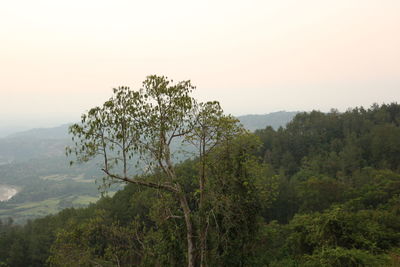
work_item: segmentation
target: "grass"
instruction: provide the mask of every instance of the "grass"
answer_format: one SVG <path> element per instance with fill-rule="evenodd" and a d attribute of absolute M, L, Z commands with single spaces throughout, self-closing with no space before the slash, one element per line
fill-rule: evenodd
<path fill-rule="evenodd" d="M 56 174 L 52 174 L 54 175 L 41 176 L 40 179 L 45 180 L 60 181 L 67 180 L 69 179 L 78 182 L 87 183 L 91 183 L 95 180 L 91 179 L 85 179 L 84 173 L 77 176 L 66 175 Z"/>
<path fill-rule="evenodd" d="M 94 203 L 100 198 L 89 196 L 79 196 L 75 199 L 74 199 L 72 203 L 75 205 L 73 206 L 78 205 L 88 205 L 90 203 Z"/>

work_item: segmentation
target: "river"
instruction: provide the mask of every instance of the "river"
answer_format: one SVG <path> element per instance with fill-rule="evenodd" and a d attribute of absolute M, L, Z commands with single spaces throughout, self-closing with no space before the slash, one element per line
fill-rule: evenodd
<path fill-rule="evenodd" d="M 7 185 L 0 185 L 0 202 L 3 201 L 7 201 L 12 198 L 12 197 L 18 193 L 18 190 L 14 187 Z"/>

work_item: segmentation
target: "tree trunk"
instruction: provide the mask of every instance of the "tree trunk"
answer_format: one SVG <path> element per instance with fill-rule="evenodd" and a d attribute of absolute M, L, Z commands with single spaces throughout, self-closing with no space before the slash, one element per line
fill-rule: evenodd
<path fill-rule="evenodd" d="M 188 204 L 187 200 L 183 193 L 181 193 L 179 197 L 180 203 L 184 213 L 185 222 L 187 231 L 187 246 L 188 260 L 188 267 L 195 267 L 196 265 L 196 257 L 195 236 L 195 232 L 192 221 L 191 216 L 191 211 Z"/>
<path fill-rule="evenodd" d="M 200 244 L 200 267 L 205 267 L 206 265 L 206 258 L 205 260 L 206 254 L 206 245 L 207 233 L 205 220 L 204 201 L 205 194 L 204 190 L 205 184 L 205 172 L 204 161 L 201 167 L 199 184 L 200 190 L 199 214 L 200 218 L 199 217 Z"/>
<path fill-rule="evenodd" d="M 200 217 L 199 219 L 200 251 L 200 267 L 205 267 L 206 265 L 207 235 L 207 229 L 205 217 L 204 203 L 205 197 L 205 167 L 206 163 L 205 161 L 206 149 L 205 144 L 206 146 L 206 142 L 203 138 L 200 150 L 200 163 L 201 161 L 199 180 L 200 197 L 199 206 L 199 213 Z"/>

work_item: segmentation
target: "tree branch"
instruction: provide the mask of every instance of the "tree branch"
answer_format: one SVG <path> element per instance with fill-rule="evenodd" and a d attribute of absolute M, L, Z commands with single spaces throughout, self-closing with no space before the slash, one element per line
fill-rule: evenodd
<path fill-rule="evenodd" d="M 136 179 L 126 178 L 128 177 L 122 177 L 111 173 L 107 170 L 105 169 L 103 169 L 101 170 L 111 178 L 126 182 L 127 182 L 143 186 L 149 187 L 151 188 L 162 189 L 170 192 L 177 193 L 178 191 L 174 186 L 165 184 L 159 184 L 151 182 L 144 181 Z"/>

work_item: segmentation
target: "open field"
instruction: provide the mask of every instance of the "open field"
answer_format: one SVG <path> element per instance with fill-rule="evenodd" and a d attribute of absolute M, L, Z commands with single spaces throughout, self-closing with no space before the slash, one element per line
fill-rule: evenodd
<path fill-rule="evenodd" d="M 0 209 L 0 219 L 5 219 L 11 216 L 15 222 L 23 222 L 27 220 L 27 219 L 31 219 L 45 216 L 50 214 L 54 214 L 65 208 L 70 207 L 82 207 L 86 206 L 91 203 L 94 203 L 100 198 L 86 195 L 78 196 L 73 195 L 59 198 L 51 198 L 41 201 L 16 204 L 9 205 L 7 209 Z"/>

